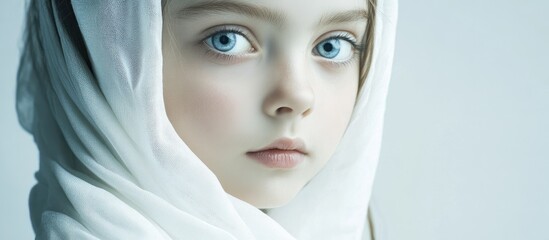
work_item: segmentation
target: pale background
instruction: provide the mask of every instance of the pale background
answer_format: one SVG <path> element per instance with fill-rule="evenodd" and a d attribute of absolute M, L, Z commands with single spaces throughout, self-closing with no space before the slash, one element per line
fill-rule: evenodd
<path fill-rule="evenodd" d="M 381 216 L 384 235 L 391 240 L 549 240 L 549 21 L 546 16 L 549 11 L 549 1 L 520 1 L 502 0 L 496 1 L 450 0 L 402 0 L 400 4 L 400 13 L 394 70 L 388 101 L 383 148 L 373 195 Z M 33 173 L 38 167 L 38 155 L 32 139 L 18 124 L 15 113 L 15 75 L 19 53 L 24 1 L 18 0 L 3 0 L 0 4 L 0 176 L 0 239 L 33 239 L 28 213 L 27 196 L 34 181 Z"/>

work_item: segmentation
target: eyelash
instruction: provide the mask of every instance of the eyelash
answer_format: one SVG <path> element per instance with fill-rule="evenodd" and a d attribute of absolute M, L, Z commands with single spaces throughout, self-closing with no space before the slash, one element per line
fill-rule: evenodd
<path fill-rule="evenodd" d="M 346 41 L 351 44 L 353 51 L 353 56 L 349 59 L 345 61 L 339 62 L 335 61 L 323 60 L 325 61 L 329 64 L 336 67 L 345 67 L 350 65 L 354 63 L 358 58 L 361 54 L 364 48 L 364 44 L 358 44 L 356 39 L 349 33 L 345 32 L 341 32 L 336 35 L 326 38 L 319 42 L 319 43 L 330 40 L 334 39 L 338 39 Z"/>
<path fill-rule="evenodd" d="M 203 49 L 208 57 L 212 57 L 218 60 L 230 63 L 233 63 L 246 59 L 242 57 L 245 54 L 224 54 L 212 49 L 206 44 L 206 40 L 215 35 L 221 33 L 233 33 L 238 34 L 244 37 L 251 44 L 255 51 L 254 45 L 257 44 L 249 39 L 251 39 L 247 33 L 240 28 L 231 26 L 223 26 L 222 28 L 217 30 L 210 33 L 206 37 L 201 40 L 199 44 Z M 362 52 L 364 48 L 364 44 L 358 44 L 356 39 L 349 33 L 341 32 L 336 35 L 326 38 L 319 42 L 320 43 L 329 40 L 335 39 L 339 39 L 347 42 L 351 44 L 353 51 L 353 56 L 349 59 L 345 61 L 337 62 L 338 61 L 322 60 L 325 62 L 333 66 L 338 67 L 345 67 L 350 65 L 359 58 L 358 57 Z"/>

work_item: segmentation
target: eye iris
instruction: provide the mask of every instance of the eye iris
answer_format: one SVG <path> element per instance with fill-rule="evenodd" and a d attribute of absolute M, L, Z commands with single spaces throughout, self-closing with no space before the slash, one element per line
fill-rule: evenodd
<path fill-rule="evenodd" d="M 318 45 L 317 48 L 318 53 L 323 57 L 328 58 L 330 59 L 335 57 L 339 54 L 340 50 L 340 43 L 338 39 L 331 39 L 326 41 L 325 41 Z"/>
<path fill-rule="evenodd" d="M 212 43 L 213 47 L 217 50 L 224 52 L 226 52 L 234 48 L 236 44 L 236 38 L 235 33 L 225 32 L 223 33 L 219 33 L 213 36 Z"/>

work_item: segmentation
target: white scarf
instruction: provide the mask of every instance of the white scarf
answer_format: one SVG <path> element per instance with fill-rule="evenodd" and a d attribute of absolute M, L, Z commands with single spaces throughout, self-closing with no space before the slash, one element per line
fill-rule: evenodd
<path fill-rule="evenodd" d="M 396 0 L 378 0 L 372 66 L 360 94 L 347 130 L 331 160 L 298 194 L 288 205 L 270 210 L 267 215 L 251 205 L 224 192 L 216 177 L 190 150 L 177 134 L 167 118 L 163 103 L 161 42 L 162 22 L 161 0 L 143 0 L 130 1 L 110 0 L 72 0 L 73 15 L 63 15 L 56 0 L 36 0 L 30 5 L 35 28 L 29 29 L 30 39 L 23 52 L 18 79 L 18 114 L 22 126 L 33 135 L 40 152 L 40 170 L 35 174 L 38 181 L 30 196 L 31 218 L 37 239 L 308 239 L 362 239 L 371 190 L 379 155 L 387 90 L 392 63 L 397 6 Z M 68 25 L 64 19 L 76 17 L 77 26 Z M 70 35 L 67 29 L 76 28 L 83 36 Z M 85 42 L 85 46 L 74 46 L 79 43 Z"/>

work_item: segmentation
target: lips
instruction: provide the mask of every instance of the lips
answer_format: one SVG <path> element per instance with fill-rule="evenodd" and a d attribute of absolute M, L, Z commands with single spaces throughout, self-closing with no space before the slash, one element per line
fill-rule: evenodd
<path fill-rule="evenodd" d="M 286 169 L 293 168 L 303 162 L 307 154 L 306 148 L 303 140 L 297 138 L 293 139 L 287 138 L 281 138 L 276 140 L 272 143 L 267 146 L 260 149 L 254 150 L 246 153 L 247 156 L 257 161 L 270 168 L 279 168 Z"/>

